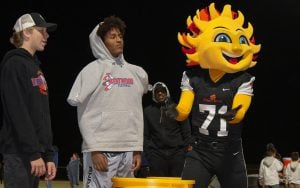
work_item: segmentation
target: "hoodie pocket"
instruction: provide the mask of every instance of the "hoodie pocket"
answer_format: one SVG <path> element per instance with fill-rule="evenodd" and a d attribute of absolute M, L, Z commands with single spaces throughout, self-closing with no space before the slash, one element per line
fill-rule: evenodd
<path fill-rule="evenodd" d="M 143 124 L 138 122 L 137 119 L 131 111 L 114 111 L 112 112 L 102 112 L 102 114 L 99 122 L 99 126 L 95 129 L 94 136 L 97 141 L 104 142 L 112 143 L 113 142 L 137 142 L 139 133 L 142 129 Z"/>

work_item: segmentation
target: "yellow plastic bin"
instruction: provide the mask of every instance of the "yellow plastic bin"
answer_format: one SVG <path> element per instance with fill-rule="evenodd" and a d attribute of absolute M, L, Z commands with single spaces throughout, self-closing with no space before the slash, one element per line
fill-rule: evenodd
<path fill-rule="evenodd" d="M 181 178 L 177 177 L 158 177 L 138 178 L 128 178 L 114 177 L 113 179 L 112 177 L 113 187 L 116 188 L 192 188 L 195 181 L 193 180 L 182 180 Z"/>
<path fill-rule="evenodd" d="M 167 180 L 165 179 L 172 180 L 181 180 L 181 177 L 159 177 L 153 176 L 149 176 L 146 178 L 155 179 L 164 179 Z"/>

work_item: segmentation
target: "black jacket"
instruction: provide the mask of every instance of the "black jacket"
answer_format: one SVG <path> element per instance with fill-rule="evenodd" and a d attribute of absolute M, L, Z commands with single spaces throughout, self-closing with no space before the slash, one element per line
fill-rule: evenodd
<path fill-rule="evenodd" d="M 4 57 L 0 66 L 0 91 L 3 115 L 2 125 L 0 131 L 0 151 L 5 154 L 19 154 L 27 156 L 31 161 L 42 157 L 47 161 L 53 161 L 52 134 L 51 125 L 47 83 L 39 66 L 40 64 L 37 56 L 33 56 L 24 49 L 19 48 L 9 51 Z"/>
<path fill-rule="evenodd" d="M 144 150 L 146 153 L 152 150 L 159 151 L 163 153 L 173 153 L 169 151 L 174 151 L 181 149 L 187 149 L 187 148 L 191 141 L 191 129 L 190 124 L 188 119 L 184 121 L 180 122 L 173 119 L 168 118 L 165 113 L 166 106 L 158 103 L 153 104 L 148 106 L 144 109 Z"/>

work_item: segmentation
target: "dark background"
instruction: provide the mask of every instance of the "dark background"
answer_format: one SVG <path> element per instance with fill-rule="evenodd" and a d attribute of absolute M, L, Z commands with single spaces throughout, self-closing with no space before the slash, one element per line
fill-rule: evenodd
<path fill-rule="evenodd" d="M 43 63 L 42 67 L 49 85 L 54 137 L 54 143 L 60 148 L 60 165 L 65 167 L 73 150 L 80 153 L 81 143 L 81 138 L 77 122 L 76 109 L 67 104 L 66 99 L 76 76 L 83 67 L 94 59 L 90 50 L 88 36 L 94 27 L 105 17 L 113 14 L 122 18 L 127 23 L 127 29 L 125 37 L 125 57 L 128 62 L 142 66 L 148 73 L 150 82 L 163 81 L 168 85 L 174 100 L 178 101 L 180 93 L 180 82 L 182 73 L 185 68 L 185 57 L 182 53 L 177 38 L 177 32 L 186 32 L 186 19 L 189 15 L 194 16 L 197 9 L 209 5 L 211 1 L 203 0 L 166 1 L 162 0 L 143 1 L 133 0 L 97 1 L 29 0 L 11 0 L 0 7 L 0 57 L 2 58 L 6 51 L 14 47 L 8 42 L 13 26 L 17 18 L 26 12 L 39 12 L 49 22 L 54 22 L 58 24 L 57 32 L 51 33 L 45 52 L 37 53 Z M 264 153 L 266 143 L 273 142 L 282 156 L 289 156 L 290 152 L 299 150 L 299 112 L 297 108 L 299 104 L 299 72 L 298 68 L 300 53 L 298 45 L 300 41 L 299 28 L 299 10 L 300 1 L 296 0 L 274 1 L 268 0 L 254 0 L 248 1 L 234 0 L 228 1 L 220 0 L 216 2 L 216 6 L 220 11 L 226 3 L 231 4 L 233 10 L 239 10 L 245 15 L 245 22 L 249 22 L 253 25 L 256 42 L 262 44 L 262 48 L 259 54 L 258 64 L 248 71 L 256 77 L 254 95 L 252 104 L 245 119 L 243 135 L 243 140 L 245 157 L 248 164 L 258 164 Z M 151 97 L 148 93 L 144 98 L 145 105 L 149 103 Z"/>

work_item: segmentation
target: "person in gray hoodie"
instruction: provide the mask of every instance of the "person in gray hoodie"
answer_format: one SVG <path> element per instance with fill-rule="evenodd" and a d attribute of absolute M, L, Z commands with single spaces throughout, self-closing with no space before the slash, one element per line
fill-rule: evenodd
<path fill-rule="evenodd" d="M 70 92 L 67 100 L 70 105 L 77 107 L 78 122 L 83 141 L 82 145 L 83 159 L 83 181 L 84 187 L 94 188 L 99 187 L 104 188 L 108 188 L 112 187 L 112 183 L 111 178 L 115 176 L 120 177 L 134 177 L 134 172 L 140 168 L 141 162 L 141 152 L 143 149 L 143 116 L 142 97 L 148 90 L 148 76 L 144 69 L 139 66 L 128 63 L 124 58 L 123 53 L 124 42 L 123 38 L 126 26 L 123 20 L 115 16 L 108 16 L 102 22 L 95 27 L 89 36 L 91 49 L 96 59 L 84 67 L 77 77 Z"/>

